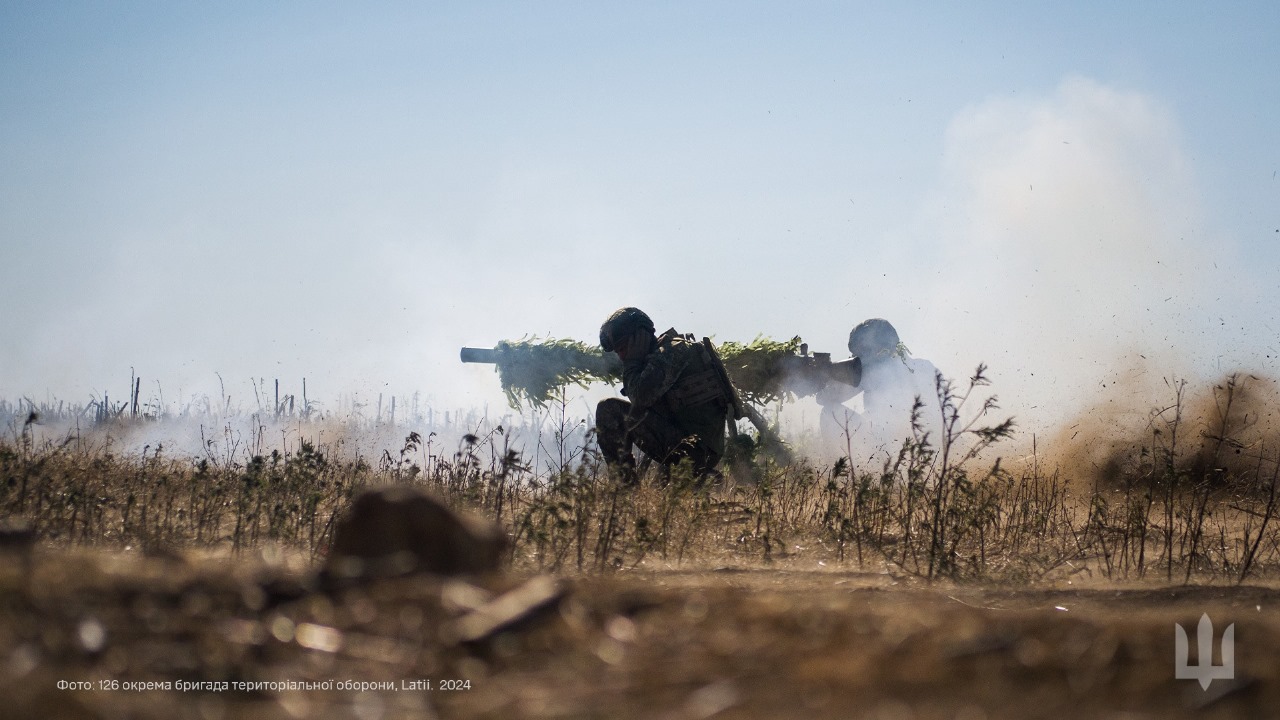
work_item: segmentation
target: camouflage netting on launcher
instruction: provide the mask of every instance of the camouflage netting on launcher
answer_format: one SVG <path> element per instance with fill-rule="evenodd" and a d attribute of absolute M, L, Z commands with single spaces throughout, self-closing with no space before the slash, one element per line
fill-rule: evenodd
<path fill-rule="evenodd" d="M 495 362 L 502 388 L 511 406 L 517 409 L 526 406 L 542 408 L 559 388 L 573 385 L 585 387 L 595 382 L 614 384 L 621 380 L 622 364 L 614 353 L 603 353 L 600 347 L 568 339 L 532 338 L 513 341 L 501 341 L 495 348 Z M 781 399 L 786 395 L 786 369 L 784 358 L 797 356 L 802 340 L 796 337 L 786 341 L 777 341 L 761 336 L 747 344 L 728 341 L 717 348 L 730 377 L 746 402 L 762 404 Z"/>
<path fill-rule="evenodd" d="M 728 374 L 744 401 L 754 404 L 764 404 L 779 400 L 788 394 L 786 387 L 787 376 L 785 359 L 797 356 L 803 343 L 798 336 L 786 341 L 777 341 L 758 335 L 751 343 L 745 344 L 729 341 L 717 347 Z"/>
<path fill-rule="evenodd" d="M 613 384 L 621 380 L 622 364 L 615 354 L 603 354 L 599 347 L 567 339 L 531 339 L 499 342 L 495 348 L 497 370 L 502 388 L 511 406 L 517 409 L 525 405 L 542 409 L 557 389 L 571 385 L 585 387 L 594 382 L 601 381 Z"/>

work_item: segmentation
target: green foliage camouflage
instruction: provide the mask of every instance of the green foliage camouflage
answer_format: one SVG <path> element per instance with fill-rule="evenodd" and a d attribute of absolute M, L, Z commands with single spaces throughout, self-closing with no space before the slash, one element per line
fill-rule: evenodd
<path fill-rule="evenodd" d="M 785 358 L 795 357 L 799 354 L 802 341 L 798 336 L 786 341 L 777 341 L 758 335 L 750 344 L 744 344 L 730 341 L 717 346 L 727 372 L 744 402 L 760 405 L 781 399 L 788 393 L 784 386 L 786 376 Z"/>
<path fill-rule="evenodd" d="M 618 383 L 621 379 L 622 364 L 614 353 L 603 353 L 599 347 L 568 339 L 532 338 L 515 341 L 501 341 L 495 348 L 497 370 L 502 388 L 511 406 L 516 409 L 526 406 L 542 408 L 559 388 L 572 385 L 585 387 L 594 382 Z M 784 397 L 785 358 L 798 356 L 801 344 L 799 336 L 783 342 L 760 336 L 748 344 L 727 342 L 717 347 L 729 375 L 745 402 L 762 405 Z"/>
<path fill-rule="evenodd" d="M 502 388 L 511 406 L 516 409 L 526 405 L 541 409 L 559 388 L 571 385 L 585 387 L 594 382 L 601 381 L 611 384 L 621 381 L 622 363 L 614 353 L 604 354 L 599 347 L 567 339 L 531 339 L 499 342 L 495 348 L 497 370 Z"/>

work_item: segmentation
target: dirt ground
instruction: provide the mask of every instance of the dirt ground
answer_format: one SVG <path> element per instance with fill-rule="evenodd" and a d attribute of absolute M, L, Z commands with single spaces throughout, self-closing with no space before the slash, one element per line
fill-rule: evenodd
<path fill-rule="evenodd" d="M 883 719 L 1280 717 L 1280 590 L 1259 585 L 1242 587 L 1076 584 L 1017 588 L 928 584 L 883 572 L 861 573 L 818 567 L 638 569 L 603 575 L 540 577 L 528 572 L 465 581 L 408 575 L 341 589 L 318 588 L 306 567 L 276 559 L 162 555 L 40 548 L 32 556 L 0 555 L 0 718 L 358 718 L 874 718 Z M 1197 657 L 1196 623 L 1206 612 L 1213 622 L 1216 648 L 1227 625 L 1234 624 L 1234 678 L 1214 680 L 1206 691 L 1195 680 L 1175 679 L 1175 622 L 1188 629 L 1193 665 Z"/>

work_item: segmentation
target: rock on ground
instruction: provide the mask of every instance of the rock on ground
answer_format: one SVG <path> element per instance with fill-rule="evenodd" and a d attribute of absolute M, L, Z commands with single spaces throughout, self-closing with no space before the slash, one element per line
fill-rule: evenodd
<path fill-rule="evenodd" d="M 498 571 L 506 544 L 504 536 L 496 526 L 452 509 L 432 494 L 414 486 L 390 486 L 368 489 L 358 495 L 347 512 L 335 527 L 333 545 L 322 573 L 324 577 L 336 580 L 395 575 L 411 572 L 426 572 L 441 575 L 479 574 Z"/>

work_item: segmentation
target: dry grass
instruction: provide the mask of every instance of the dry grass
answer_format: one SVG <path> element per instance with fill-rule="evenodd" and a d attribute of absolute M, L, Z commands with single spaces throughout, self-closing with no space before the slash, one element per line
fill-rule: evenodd
<path fill-rule="evenodd" d="M 948 421 L 941 439 L 915 434 L 878 467 L 853 467 L 846 458 L 825 466 L 802 460 L 782 465 L 744 450 L 733 458 L 724 481 L 709 487 L 696 484 L 684 470 L 649 470 L 635 488 L 612 479 L 561 403 L 549 445 L 539 444 L 540 468 L 512 448 L 504 428 L 479 425 L 454 448 L 439 449 L 435 438 L 410 431 L 399 450 L 384 450 L 377 461 L 347 457 L 336 448 L 301 440 L 292 451 L 255 452 L 260 445 L 232 446 L 200 458 L 168 457 L 160 450 L 122 456 L 75 433 L 58 442 L 33 440 L 30 415 L 0 443 L 0 515 L 25 518 L 45 541 L 123 548 L 223 547 L 235 550 L 271 542 L 316 556 L 327 548 L 334 519 L 362 485 L 416 483 L 493 519 L 509 530 L 515 564 L 548 569 L 600 570 L 637 567 L 651 562 L 705 566 L 783 563 L 881 569 L 924 577 L 1020 582 L 1080 572 L 1115 579 L 1157 576 L 1167 581 L 1240 581 L 1280 566 L 1280 538 L 1275 520 L 1280 466 L 1260 442 L 1240 439 L 1257 428 L 1239 402 L 1249 388 L 1235 375 L 1216 388 L 1217 425 L 1190 432 L 1180 384 L 1170 405 L 1154 414 L 1141 442 L 1117 445 L 1104 465 L 1070 471 L 1032 457 L 1014 467 L 988 458 L 1013 431 L 1009 421 L 987 423 L 996 407 L 993 399 L 967 412 L 971 395 L 986 384 L 980 368 L 963 393 L 939 378 L 938 400 Z M 103 423 L 131 422 L 114 415 Z"/>

